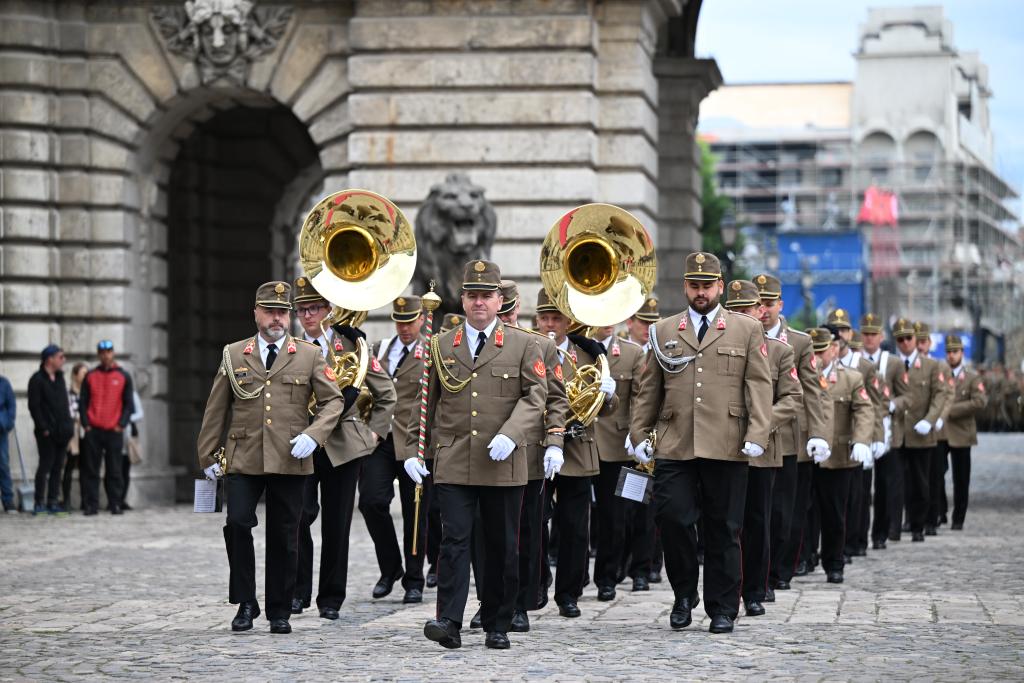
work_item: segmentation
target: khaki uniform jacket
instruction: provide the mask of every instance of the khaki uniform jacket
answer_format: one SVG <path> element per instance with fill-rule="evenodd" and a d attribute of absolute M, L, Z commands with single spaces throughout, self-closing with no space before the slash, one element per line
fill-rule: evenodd
<path fill-rule="evenodd" d="M 597 441 L 595 437 L 597 420 L 585 428 L 584 433 L 581 437 L 565 440 L 563 452 L 564 463 L 558 476 L 571 477 L 587 477 L 597 475 L 600 469 Z M 560 373 L 567 383 L 575 377 L 574 363 L 577 367 L 594 364 L 597 360 L 569 341 L 566 354 L 558 353 L 561 363 L 556 369 L 556 378 Z M 610 419 L 617 409 L 619 396 L 615 395 L 609 400 L 605 400 L 597 419 Z M 575 416 L 568 412 L 566 424 L 571 423 Z"/>
<path fill-rule="evenodd" d="M 798 373 L 795 367 L 793 349 L 787 343 L 774 339 L 768 338 L 769 362 L 773 387 L 773 400 L 771 420 L 771 434 L 765 454 L 761 457 L 749 459 L 752 467 L 783 467 L 783 456 L 796 454 L 796 444 L 799 438 L 797 415 L 803 408 L 802 400 L 803 396 Z"/>
<path fill-rule="evenodd" d="M 952 370 L 945 360 L 935 359 L 939 364 L 941 379 L 944 383 L 945 397 L 945 402 L 940 416 L 943 422 L 943 427 L 936 432 L 937 441 L 947 441 L 946 425 L 951 407 L 954 400 L 955 388 L 953 382 L 953 375 Z"/>
<path fill-rule="evenodd" d="M 908 370 L 901 357 L 896 353 L 887 366 L 887 381 L 891 388 L 895 410 L 892 417 L 892 447 L 931 448 L 937 444 L 935 429 L 922 437 L 914 429 L 914 425 L 923 418 L 933 425 L 941 415 L 945 401 L 945 383 L 939 379 L 940 369 L 936 360 L 918 355 Z"/>
<path fill-rule="evenodd" d="M 389 378 L 396 395 L 396 403 L 389 428 L 392 434 L 396 460 L 404 460 L 416 455 L 415 445 L 418 437 L 418 415 L 420 410 L 423 369 L 428 353 L 425 338 L 420 335 L 413 350 L 406 358 L 393 378 Z M 376 343 L 373 347 L 373 353 L 384 373 L 388 373 L 388 356 L 393 345 L 401 343 L 396 335 Z M 407 431 L 414 422 L 417 432 L 411 435 L 414 446 L 412 452 L 406 452 L 410 436 Z M 425 457 L 433 457 L 428 448 Z M 386 435 L 386 430 L 378 434 Z"/>
<path fill-rule="evenodd" d="M 612 338 L 607 356 L 610 374 L 616 382 L 617 405 L 613 414 L 606 417 L 599 416 L 595 422 L 598 453 L 601 461 L 610 462 L 624 462 L 633 460 L 626 451 L 625 442 L 629 433 L 631 405 L 639 393 L 646 357 L 641 347 L 631 341 Z"/>
<path fill-rule="evenodd" d="M 958 377 L 954 378 L 954 393 L 949 409 L 947 422 L 945 426 L 946 438 L 950 447 L 959 448 L 969 447 L 977 444 L 976 423 L 976 415 L 984 409 L 988 399 L 984 385 L 979 375 L 973 372 L 964 369 Z"/>
<path fill-rule="evenodd" d="M 853 444 L 858 443 L 870 446 L 874 429 L 875 410 L 864 384 L 862 375 L 856 370 L 848 369 L 837 361 L 833 365 L 833 370 L 826 377 L 829 386 L 828 393 L 833 405 L 833 435 L 830 441 L 832 455 L 818 466 L 828 469 L 862 468 L 862 464 L 852 460 L 850 456 Z"/>
<path fill-rule="evenodd" d="M 464 323 L 438 336 L 439 352 L 448 377 L 457 382 L 468 381 L 460 392 L 450 392 L 442 386 L 436 368 L 431 368 L 427 417 L 427 442 L 435 460 L 433 477 L 436 484 L 499 486 L 518 486 L 527 483 L 527 448 L 531 431 L 543 423 L 547 394 L 547 372 L 536 336 L 503 323 L 499 320 L 474 364 Z M 488 444 L 500 432 L 516 443 L 516 450 L 502 462 L 490 460 Z M 407 429 L 407 454 L 414 455 L 418 430 L 418 414 L 413 414 Z"/>
<path fill-rule="evenodd" d="M 631 442 L 636 445 L 648 438 L 650 430 L 657 429 L 655 457 L 674 460 L 699 458 L 748 462 L 742 451 L 745 440 L 767 448 L 770 427 L 773 392 L 765 336 L 760 322 L 752 317 L 720 308 L 716 318 L 712 320 L 702 342 L 698 342 L 688 310 L 659 321 L 655 326 L 659 351 L 668 358 L 695 357 L 681 372 L 669 373 L 664 370 L 652 347 L 631 418 Z"/>
<path fill-rule="evenodd" d="M 797 419 L 800 432 L 797 442 L 798 463 L 812 460 L 806 451 L 806 443 L 809 438 L 819 438 L 829 441 L 832 434 L 828 426 L 827 412 L 830 408 L 830 403 L 825 395 L 826 391 L 822 386 L 820 380 L 821 362 L 815 357 L 809 335 L 803 332 L 791 329 L 784 318 L 781 318 L 781 326 L 778 337 L 780 341 L 788 343 L 794 348 L 795 361 L 803 394 L 803 410 L 798 412 Z M 786 451 L 790 448 L 787 444 Z"/>
<path fill-rule="evenodd" d="M 883 419 L 888 413 L 888 400 L 884 400 L 881 382 L 878 378 L 878 370 L 876 366 L 859 352 L 855 352 L 857 362 L 855 366 L 843 366 L 856 370 L 861 374 L 864 386 L 872 403 L 874 414 L 871 442 L 884 442 L 884 430 Z"/>
<path fill-rule="evenodd" d="M 554 371 L 559 362 L 559 355 L 554 341 L 545 335 L 529 332 L 540 345 L 543 361 L 546 369 L 547 395 L 543 423 L 539 424 L 528 434 L 527 460 L 529 481 L 537 481 L 544 478 L 543 456 L 548 446 L 556 446 L 564 450 L 564 439 L 561 433 L 551 433 L 550 429 L 563 429 L 569 419 L 570 410 L 563 381 L 558 379 Z"/>
<path fill-rule="evenodd" d="M 269 373 L 262 363 L 256 336 L 229 344 L 230 361 L 236 379 L 243 390 L 251 392 L 263 387 L 262 393 L 252 400 L 241 400 L 236 397 L 222 366 L 216 371 L 197 442 L 199 465 L 204 469 L 213 464 L 212 454 L 224 444 L 229 473 L 309 475 L 313 472 L 312 458 L 297 459 L 292 457 L 290 440 L 303 432 L 322 445 L 338 423 L 344 402 L 318 347 L 287 335 L 282 342 L 282 348 Z M 315 419 L 309 423 L 308 403 L 314 391 L 317 398 Z"/>

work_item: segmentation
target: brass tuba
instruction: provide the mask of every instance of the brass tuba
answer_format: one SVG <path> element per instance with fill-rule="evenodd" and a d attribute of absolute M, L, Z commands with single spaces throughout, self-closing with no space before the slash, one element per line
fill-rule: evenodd
<path fill-rule="evenodd" d="M 583 331 L 588 327 L 615 325 L 633 315 L 653 291 L 657 274 L 656 256 L 653 243 L 640 221 L 620 207 L 607 204 L 588 204 L 576 208 L 561 217 L 550 230 L 541 247 L 540 268 L 542 283 L 553 304 Z M 609 374 L 606 357 L 601 356 L 595 365 L 576 366 L 573 379 L 566 383 L 566 393 L 574 415 L 583 426 L 591 424 L 602 407 L 604 399 L 600 390 L 601 380 Z"/>
<path fill-rule="evenodd" d="M 361 189 L 345 189 L 322 198 L 305 218 L 299 236 L 299 254 L 302 271 L 312 285 L 333 307 L 321 325 L 322 329 L 341 323 L 356 327 L 365 321 L 368 311 L 388 304 L 408 286 L 416 266 L 416 242 L 411 224 L 396 205 L 381 195 Z M 366 341 L 359 338 L 356 351 L 336 355 L 331 348 L 329 354 L 339 389 L 348 386 L 361 388 L 370 360 Z"/>

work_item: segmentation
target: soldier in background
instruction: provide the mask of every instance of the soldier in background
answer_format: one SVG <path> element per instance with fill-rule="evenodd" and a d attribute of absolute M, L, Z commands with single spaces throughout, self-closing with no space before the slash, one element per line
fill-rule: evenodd
<path fill-rule="evenodd" d="M 948 449 L 945 427 L 952 402 L 953 388 L 952 371 L 944 359 L 935 359 L 940 368 L 940 379 L 944 384 L 943 388 L 945 397 L 942 412 L 934 427 L 937 442 L 931 453 L 931 461 L 929 467 L 929 505 L 925 525 L 925 536 L 936 536 L 938 525 L 946 522 L 947 502 L 945 488 L 945 474 L 948 468 L 946 453 Z M 914 322 L 915 340 L 919 353 L 929 357 L 932 345 L 929 325 L 922 322 Z"/>
<path fill-rule="evenodd" d="M 887 480 L 890 464 L 894 459 L 882 458 L 891 451 L 891 417 L 889 413 L 888 404 L 891 399 L 891 390 L 886 378 L 890 362 L 896 362 L 892 355 L 881 348 L 883 337 L 883 328 L 881 319 L 875 314 L 870 312 L 863 315 L 860 321 L 860 330 L 864 343 L 863 358 L 874 365 L 882 400 L 883 415 L 882 419 L 883 439 L 881 444 L 872 443 L 872 455 L 874 459 L 874 467 L 863 471 L 863 500 L 861 526 L 865 529 L 869 528 L 873 550 L 885 549 L 889 533 L 888 522 L 885 512 L 885 502 L 887 494 Z M 868 501 L 874 501 L 874 521 L 869 525 L 869 518 L 871 511 Z M 872 477 L 875 483 L 875 493 L 872 499 Z"/>
<path fill-rule="evenodd" d="M 971 447 L 977 444 L 976 415 L 985 408 L 987 400 L 986 388 L 979 375 L 967 369 L 964 364 L 962 339 L 956 335 L 948 335 L 945 340 L 946 358 L 951 369 L 953 381 L 953 394 L 949 407 L 945 432 L 952 464 L 954 500 L 951 524 L 951 530 L 962 530 L 968 505 L 971 467 Z"/>

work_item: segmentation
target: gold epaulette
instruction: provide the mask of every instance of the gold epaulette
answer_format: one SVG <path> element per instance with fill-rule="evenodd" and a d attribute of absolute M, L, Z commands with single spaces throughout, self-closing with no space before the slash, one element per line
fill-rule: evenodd
<path fill-rule="evenodd" d="M 315 346 L 320 349 L 319 345 L 316 344 L 307 340 L 298 338 L 299 337 L 293 337 L 293 340 L 310 346 Z"/>

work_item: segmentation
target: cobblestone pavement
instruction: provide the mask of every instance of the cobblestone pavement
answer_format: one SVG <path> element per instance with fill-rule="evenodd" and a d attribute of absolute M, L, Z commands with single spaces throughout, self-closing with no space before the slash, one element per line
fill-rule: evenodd
<path fill-rule="evenodd" d="M 1018 531 L 1024 520 L 1024 437 L 986 437 L 974 460 L 976 485 L 964 533 L 942 530 L 923 544 L 900 543 L 855 560 L 841 586 L 827 585 L 821 572 L 797 579 L 760 618 L 741 618 L 733 635 L 711 636 L 705 619 L 678 633 L 667 624 L 672 598 L 666 581 L 636 595 L 623 583 L 614 602 L 597 603 L 593 585 L 586 588 L 580 620 L 561 619 L 552 605 L 533 616 L 530 634 L 512 634 L 512 650 L 501 652 L 484 649 L 482 633 L 463 631 L 463 650 L 447 651 L 422 638 L 422 624 L 433 612 L 431 589 L 423 606 L 402 607 L 400 590 L 379 602 L 369 596 L 377 575 L 372 548 L 357 512 L 347 601 L 337 622 L 323 621 L 310 611 L 292 618 L 293 635 L 271 636 L 263 619 L 253 631 L 233 635 L 228 626 L 235 609 L 226 603 L 227 568 L 219 515 L 194 515 L 185 507 L 133 511 L 120 518 L 0 516 L 0 680 L 55 680 L 112 677 L 164 679 L 450 679 L 479 680 L 764 679 L 1019 679 L 1024 677 L 1024 538 Z"/>

